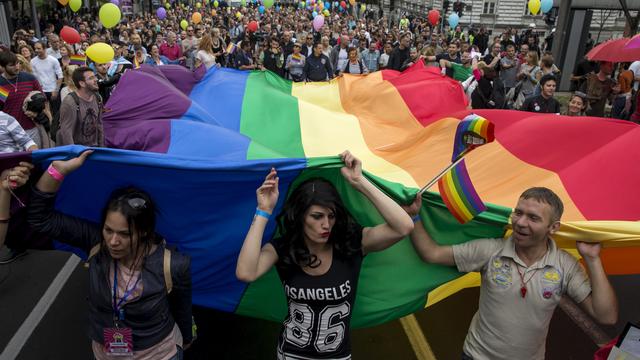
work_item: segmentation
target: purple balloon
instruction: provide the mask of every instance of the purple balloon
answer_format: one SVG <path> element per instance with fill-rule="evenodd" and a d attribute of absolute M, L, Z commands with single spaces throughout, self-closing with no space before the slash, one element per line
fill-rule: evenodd
<path fill-rule="evenodd" d="M 156 12 L 157 17 L 161 20 L 165 19 L 166 15 L 166 11 L 164 7 L 159 7 Z M 116 1 L 118 0 L 114 0 Z"/>
<path fill-rule="evenodd" d="M 323 27 L 324 23 L 324 16 L 322 15 L 317 15 L 313 20 L 313 28 L 317 31 L 318 31 Z"/>
<path fill-rule="evenodd" d="M 119 6 L 119 0 L 110 0 L 111 3 L 117 6 Z"/>

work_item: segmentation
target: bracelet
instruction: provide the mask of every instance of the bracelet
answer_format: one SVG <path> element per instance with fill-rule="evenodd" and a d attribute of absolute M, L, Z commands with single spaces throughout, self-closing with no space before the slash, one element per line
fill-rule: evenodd
<path fill-rule="evenodd" d="M 59 172 L 53 165 L 50 165 L 47 170 L 47 173 L 54 179 L 59 182 L 62 182 L 64 179 L 64 175 Z"/>
<path fill-rule="evenodd" d="M 415 223 L 421 220 L 420 216 L 418 213 L 416 216 L 412 217 L 413 224 L 414 223 Z"/>
<path fill-rule="evenodd" d="M 8 219 L 0 219 L 0 224 L 8 224 L 10 220 L 10 218 L 6 218 Z"/>
<path fill-rule="evenodd" d="M 271 215 L 271 214 L 265 211 L 261 210 L 258 208 L 256 208 L 255 216 L 260 216 L 266 218 L 268 221 Z"/>

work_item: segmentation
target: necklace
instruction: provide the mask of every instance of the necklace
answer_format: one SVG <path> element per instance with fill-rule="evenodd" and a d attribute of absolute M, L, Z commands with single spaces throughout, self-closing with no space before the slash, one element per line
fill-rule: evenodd
<path fill-rule="evenodd" d="M 14 92 L 18 93 L 19 83 L 19 72 L 18 75 L 17 74 L 15 84 L 11 83 L 11 81 L 5 76 L 4 76 L 7 81 L 7 83 L 11 85 L 14 89 Z"/>
<path fill-rule="evenodd" d="M 526 286 L 529 281 L 533 278 L 539 269 L 539 268 L 535 270 L 528 280 L 524 281 L 524 274 L 520 271 L 520 267 L 521 266 L 516 263 L 516 267 L 521 280 L 521 286 L 520 291 L 522 299 L 523 298 L 525 298 L 527 292 L 527 288 Z"/>

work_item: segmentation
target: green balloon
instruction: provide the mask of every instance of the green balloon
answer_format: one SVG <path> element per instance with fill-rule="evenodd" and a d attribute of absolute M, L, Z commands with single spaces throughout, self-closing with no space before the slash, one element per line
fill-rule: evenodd
<path fill-rule="evenodd" d="M 274 0 L 263 0 L 263 4 L 265 7 L 266 8 L 271 8 L 274 4 Z"/>
<path fill-rule="evenodd" d="M 244 6 L 242 7 L 246 6 L 246 0 L 241 0 L 241 6 Z"/>
<path fill-rule="evenodd" d="M 188 22 L 187 21 L 183 19 L 180 23 L 181 28 L 184 30 L 186 30 L 188 26 Z"/>
<path fill-rule="evenodd" d="M 70 0 L 69 5 L 69 6 L 73 12 L 76 12 L 81 8 L 82 4 L 82 0 Z"/>
<path fill-rule="evenodd" d="M 119 8 L 115 4 L 111 3 L 106 3 L 100 8 L 99 13 L 99 18 L 105 28 L 112 28 L 117 25 L 120 21 L 121 17 L 121 13 Z"/>

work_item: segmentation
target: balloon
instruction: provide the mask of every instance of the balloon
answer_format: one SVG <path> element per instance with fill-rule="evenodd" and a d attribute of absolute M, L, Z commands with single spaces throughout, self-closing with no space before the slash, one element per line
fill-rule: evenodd
<path fill-rule="evenodd" d="M 355 5 L 356 1 L 354 0 L 349 0 L 349 2 L 352 6 Z"/>
<path fill-rule="evenodd" d="M 435 10 L 430 10 L 428 13 L 428 20 L 431 25 L 434 26 L 439 22 L 440 18 L 440 13 L 439 11 L 434 9 Z"/>
<path fill-rule="evenodd" d="M 121 17 L 121 13 L 119 8 L 115 5 L 111 3 L 107 3 L 102 5 L 99 11 L 99 18 L 105 28 L 112 28 L 117 25 L 120 21 Z"/>
<path fill-rule="evenodd" d="M 325 9 L 323 12 L 323 15 L 326 17 L 330 16 L 330 14 L 329 10 Z"/>
<path fill-rule="evenodd" d="M 242 14 L 240 12 L 236 12 L 236 14 L 235 14 L 237 19 L 241 19 L 242 18 Z"/>
<path fill-rule="evenodd" d="M 214 16 L 218 15 L 217 14 L 216 10 L 214 9 L 211 10 L 211 15 Z"/>
<path fill-rule="evenodd" d="M 339 5 L 339 2 L 337 1 L 335 1 L 333 6 L 336 7 L 340 6 Z"/>
<path fill-rule="evenodd" d="M 110 2 L 113 4 L 117 6 L 119 6 L 119 0 L 111 0 Z"/>
<path fill-rule="evenodd" d="M 196 3 L 196 8 L 200 9 L 202 6 L 203 5 L 199 2 Z"/>
<path fill-rule="evenodd" d="M 194 24 L 198 24 L 200 23 L 202 19 L 202 15 L 198 12 L 194 12 L 192 15 L 192 21 Z"/>
<path fill-rule="evenodd" d="M 312 13 L 312 17 L 315 19 L 317 16 L 318 15 L 316 11 L 313 11 Z"/>
<path fill-rule="evenodd" d="M 166 9 L 170 9 L 171 6 L 170 3 L 166 2 L 168 3 L 165 3 L 165 7 Z M 166 16 L 166 11 L 165 14 Z"/>
<path fill-rule="evenodd" d="M 324 7 L 325 9 L 329 9 L 331 7 L 331 3 L 327 1 L 325 2 L 324 3 Z"/>
<path fill-rule="evenodd" d="M 541 5 L 541 4 L 540 0 L 529 0 L 528 4 L 528 8 L 530 12 L 534 15 L 537 15 L 540 9 Z"/>
<path fill-rule="evenodd" d="M 215 8 L 219 7 L 219 2 L 216 0 L 213 4 Z"/>
<path fill-rule="evenodd" d="M 70 0 L 69 2 L 69 6 L 73 12 L 77 12 L 80 8 L 82 5 L 82 0 Z"/>
<path fill-rule="evenodd" d="M 324 3 L 320 1 L 318 3 L 318 8 L 319 10 L 323 10 L 324 8 Z"/>
<path fill-rule="evenodd" d="M 340 5 L 344 10 L 346 7 L 347 6 L 345 1 L 344 0 L 340 2 Z"/>
<path fill-rule="evenodd" d="M 159 7 L 156 11 L 156 15 L 158 18 L 158 19 L 162 20 L 166 18 L 166 12 L 165 8 Z"/>
<path fill-rule="evenodd" d="M 245 7 L 246 5 L 246 0 L 241 0 L 241 6 Z"/>
<path fill-rule="evenodd" d="M 60 32 L 60 36 L 66 43 L 71 44 L 79 43 L 81 39 L 79 34 L 77 30 L 73 28 L 68 26 L 64 26 L 61 30 Z"/>
<path fill-rule="evenodd" d="M 98 42 L 88 47 L 86 51 L 86 55 L 92 60 L 96 63 L 101 64 L 110 62 L 114 56 L 114 51 L 112 47 L 102 42 Z"/>
<path fill-rule="evenodd" d="M 361 4 L 361 12 L 364 12 L 366 9 L 366 5 L 365 4 Z"/>
<path fill-rule="evenodd" d="M 274 4 L 274 0 L 264 0 L 263 3 L 263 4 L 265 7 L 266 8 L 271 8 Z"/>
<path fill-rule="evenodd" d="M 553 0 L 541 0 L 541 11 L 542 13 L 546 13 L 552 9 L 553 5 Z"/>
<path fill-rule="evenodd" d="M 253 20 L 254 21 L 250 21 L 247 25 L 247 29 L 251 32 L 256 32 L 258 29 L 259 25 L 257 21 Z"/>
<path fill-rule="evenodd" d="M 264 14 L 265 10 L 265 7 L 262 5 L 260 5 L 258 9 L 258 10 L 260 14 Z"/>
<path fill-rule="evenodd" d="M 452 13 L 449 17 L 448 22 L 450 27 L 454 28 L 458 25 L 459 21 L 459 17 L 457 13 Z"/>
<path fill-rule="evenodd" d="M 315 16 L 313 22 L 313 28 L 316 30 L 314 31 L 318 31 L 323 27 L 324 23 L 324 16 Z"/>
<path fill-rule="evenodd" d="M 181 28 L 184 30 L 186 30 L 188 26 L 188 23 L 184 18 L 180 23 Z"/>
<path fill-rule="evenodd" d="M 58 0 L 58 1 L 62 6 L 66 6 L 68 4 L 69 0 Z"/>

